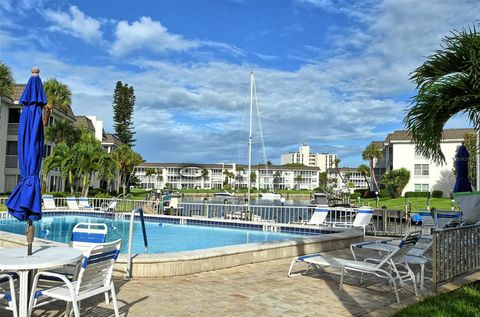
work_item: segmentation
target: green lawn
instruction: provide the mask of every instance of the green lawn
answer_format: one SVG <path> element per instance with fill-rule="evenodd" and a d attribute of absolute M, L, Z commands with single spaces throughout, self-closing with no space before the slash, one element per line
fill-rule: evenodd
<path fill-rule="evenodd" d="M 403 198 L 385 199 L 381 198 L 378 205 L 380 207 L 385 206 L 389 209 L 396 209 L 405 210 L 405 198 L 401 197 Z M 438 210 L 451 210 L 451 200 L 448 198 L 430 198 L 430 208 L 434 207 Z M 406 201 L 411 203 L 413 211 L 424 210 L 427 208 L 427 198 L 421 197 L 406 198 L 408 199 Z M 368 205 L 374 207 L 375 205 L 375 199 L 361 199 L 361 205 Z M 455 207 L 459 206 L 454 202 Z M 356 203 L 356 201 L 352 201 L 352 203 Z"/>
<path fill-rule="evenodd" d="M 428 297 L 417 303 L 406 307 L 394 316 L 397 317 L 449 317 L 480 317 L 480 281 L 474 283 L 458 289 L 450 293 L 442 294 Z"/>

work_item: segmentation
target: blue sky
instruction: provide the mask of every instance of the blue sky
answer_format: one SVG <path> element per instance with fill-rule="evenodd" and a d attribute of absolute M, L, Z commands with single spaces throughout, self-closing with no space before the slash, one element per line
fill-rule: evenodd
<path fill-rule="evenodd" d="M 73 94 L 72 108 L 76 114 L 95 115 L 103 120 L 107 131 L 112 132 L 112 94 L 117 79 L 134 86 L 137 99 L 134 120 L 137 141 L 135 149 L 149 162 L 246 162 L 248 125 L 246 113 L 249 101 L 249 71 L 254 70 L 268 160 L 278 163 L 281 153 L 296 150 L 302 141 L 308 143 L 314 152 L 338 153 L 344 166 L 357 166 L 362 163 L 361 152 L 372 140 L 383 140 L 388 133 L 403 128 L 403 115 L 415 90 L 408 78 L 409 73 L 440 45 L 441 38 L 451 30 L 467 26 L 479 17 L 480 3 L 475 0 L 440 0 L 420 1 L 402 0 L 356 1 L 319 0 L 223 1 L 146 1 L 142 0 L 64 1 L 4 0 L 0 3 L 0 59 L 10 65 L 17 83 L 25 82 L 33 65 L 40 66 L 42 80 L 54 77 L 70 86 Z M 254 132 L 254 162 L 262 160 L 258 132 Z M 465 117 L 456 117 L 448 123 L 448 127 L 468 127 Z"/>

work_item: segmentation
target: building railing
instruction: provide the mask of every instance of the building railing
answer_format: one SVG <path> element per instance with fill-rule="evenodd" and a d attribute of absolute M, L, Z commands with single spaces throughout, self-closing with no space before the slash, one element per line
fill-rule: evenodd
<path fill-rule="evenodd" d="M 480 270 L 480 224 L 450 228 L 442 230 L 436 230 L 432 232 L 433 241 L 432 250 L 432 269 L 433 291 L 436 292 L 439 285 L 450 281 L 460 276 L 468 274 Z"/>

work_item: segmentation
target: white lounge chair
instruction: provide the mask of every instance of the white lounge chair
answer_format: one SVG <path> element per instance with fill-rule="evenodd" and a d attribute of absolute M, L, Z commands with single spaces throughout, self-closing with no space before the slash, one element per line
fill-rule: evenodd
<path fill-rule="evenodd" d="M 425 236 L 422 235 L 413 248 L 409 251 L 405 257 L 405 261 L 409 264 L 418 265 L 420 266 L 420 273 L 417 277 L 417 283 L 420 283 L 420 288 L 422 291 L 424 287 L 425 271 L 425 267 L 427 263 L 431 263 L 432 259 L 427 256 L 427 252 L 432 248 L 432 236 Z M 356 243 L 349 245 L 354 259 L 357 260 L 356 249 L 365 249 L 388 253 L 397 250 L 401 241 L 391 239 L 385 240 L 365 242 Z"/>
<path fill-rule="evenodd" d="M 340 281 L 340 288 L 342 288 L 345 273 L 350 272 L 357 272 L 365 274 L 372 274 L 388 280 L 394 287 L 397 302 L 400 302 L 396 281 L 398 280 L 401 286 L 410 279 L 413 282 L 415 294 L 417 296 L 416 280 L 413 272 L 405 261 L 405 256 L 415 245 L 421 236 L 421 232 L 417 231 L 409 234 L 403 239 L 395 251 L 388 253 L 381 259 L 376 259 L 368 258 L 362 261 L 343 259 L 316 254 L 300 256 L 293 259 L 288 272 L 289 277 L 301 275 L 297 273 L 293 274 L 292 271 L 295 264 L 301 262 L 309 264 L 306 272 L 313 267 L 331 267 L 338 268 L 342 270 Z M 402 267 L 405 271 L 401 271 Z"/>
<path fill-rule="evenodd" d="M 50 272 L 41 272 L 36 274 L 34 280 L 30 297 L 29 310 L 29 316 L 33 309 L 55 300 L 67 301 L 67 309 L 66 314 L 69 314 L 73 305 L 74 317 L 80 317 L 79 302 L 96 295 L 104 293 L 107 297 L 109 292 L 111 293 L 115 316 L 119 317 L 119 313 L 114 284 L 111 278 L 114 266 L 121 247 L 121 239 L 113 242 L 103 244 L 96 246 L 87 253 L 82 262 L 81 268 L 77 279 L 72 282 L 65 276 L 61 274 Z M 63 283 L 50 288 L 37 290 L 39 279 L 42 277 L 52 277 L 60 279 Z M 49 297 L 53 299 L 37 302 L 40 297 Z"/>
<path fill-rule="evenodd" d="M 428 211 L 422 211 L 418 213 L 421 219 L 422 225 L 422 231 L 424 228 L 427 229 L 429 234 L 432 229 L 436 228 L 436 223 L 434 218 L 432 214 Z"/>
<path fill-rule="evenodd" d="M 358 209 L 353 222 L 337 222 L 333 223 L 334 228 L 335 227 L 345 227 L 362 228 L 364 232 L 365 236 L 366 228 L 369 225 L 373 225 L 371 226 L 375 227 L 373 223 L 370 223 L 371 220 L 373 216 L 374 210 L 373 208 L 366 206 L 359 208 Z M 376 231 L 374 227 L 375 236 L 376 235 Z"/>
<path fill-rule="evenodd" d="M 66 197 L 67 205 L 70 210 L 80 210 L 80 208 L 77 202 L 77 201 L 76 197 Z"/>
<path fill-rule="evenodd" d="M 443 212 L 441 212 L 437 211 L 436 215 L 436 219 L 437 229 L 444 229 L 451 226 L 456 226 L 452 224 L 461 219 L 461 213 Z"/>
<path fill-rule="evenodd" d="M 86 209 L 93 210 L 94 208 L 95 207 L 91 206 L 88 200 L 88 197 L 79 197 L 78 201 L 78 205 L 80 209 Z"/>
<path fill-rule="evenodd" d="M 326 219 L 330 210 L 328 206 L 318 205 L 315 209 L 308 223 L 304 224 L 310 225 L 314 225 L 318 226 L 327 224 L 326 223 Z"/>
<path fill-rule="evenodd" d="M 53 195 L 42 195 L 43 205 L 43 209 L 46 210 L 53 210 L 57 209 Z"/>
<path fill-rule="evenodd" d="M 117 203 L 117 199 L 115 198 L 111 198 L 113 199 L 109 202 L 105 202 L 101 204 L 100 209 L 101 211 L 108 212 L 114 212 L 116 209 Z"/>
<path fill-rule="evenodd" d="M 4 300 L 7 301 L 7 306 L 3 308 L 12 311 L 14 317 L 18 317 L 16 298 L 14 283 L 14 281 L 13 277 L 9 274 L 0 274 L 0 300 Z"/>

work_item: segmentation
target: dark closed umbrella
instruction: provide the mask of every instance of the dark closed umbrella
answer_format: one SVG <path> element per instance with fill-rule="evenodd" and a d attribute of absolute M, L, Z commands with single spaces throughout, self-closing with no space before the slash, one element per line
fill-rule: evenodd
<path fill-rule="evenodd" d="M 453 192 L 472 192 L 472 187 L 470 181 L 468 177 L 468 163 L 470 155 L 467 149 L 463 143 L 458 149 L 455 158 L 456 176 L 456 180 Z"/>
<path fill-rule="evenodd" d="M 43 156 L 44 138 L 44 131 L 42 119 L 42 108 L 47 102 L 46 96 L 42 82 L 39 76 L 39 69 L 34 67 L 32 70 L 32 75 L 27 84 L 19 102 L 23 107 L 20 119 L 18 131 L 18 156 L 21 179 L 6 202 L 9 213 L 20 221 L 27 221 L 27 236 L 28 250 L 27 254 L 31 256 L 31 245 L 33 241 L 34 229 L 32 222 L 41 219 L 41 189 L 39 175 Z"/>

